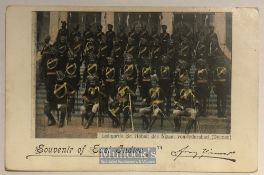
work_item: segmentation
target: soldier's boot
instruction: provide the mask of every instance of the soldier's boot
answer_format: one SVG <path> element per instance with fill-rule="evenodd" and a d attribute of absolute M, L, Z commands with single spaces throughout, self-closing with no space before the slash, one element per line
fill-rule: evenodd
<path fill-rule="evenodd" d="M 93 122 L 93 118 L 95 117 L 95 113 L 91 112 L 90 116 L 85 127 L 85 129 L 87 129 L 91 126 Z"/>
<path fill-rule="evenodd" d="M 226 113 L 226 97 L 223 97 L 222 102 L 222 107 L 221 105 L 222 109 L 222 117 L 225 117 Z"/>
<path fill-rule="evenodd" d="M 68 110 L 67 117 L 67 123 L 68 125 L 71 121 L 71 115 L 72 111 L 70 110 Z"/>
<path fill-rule="evenodd" d="M 86 114 L 84 113 L 82 114 L 81 115 L 81 125 L 84 126 L 85 119 L 86 117 L 85 118 Z"/>
<path fill-rule="evenodd" d="M 88 124 L 89 119 L 89 115 L 87 111 L 86 114 L 85 112 L 82 116 L 82 122 L 83 128 L 87 128 L 86 127 Z"/>
<path fill-rule="evenodd" d="M 151 121 L 150 122 L 149 126 L 147 130 L 148 133 L 151 131 L 152 127 L 154 124 L 157 118 L 157 116 L 154 116 L 153 120 Z"/>
<path fill-rule="evenodd" d="M 47 115 L 48 119 L 48 126 L 51 126 L 56 124 L 56 119 L 55 121 L 54 117 L 51 112 L 50 106 L 47 104 L 45 104 L 44 109 L 44 113 Z"/>
<path fill-rule="evenodd" d="M 179 117 L 175 117 L 174 120 L 175 128 L 175 132 L 180 132 L 181 124 L 181 118 Z"/>
<path fill-rule="evenodd" d="M 126 125 L 128 120 L 128 116 L 124 116 L 124 119 L 122 124 L 121 125 L 121 131 L 125 131 Z"/>
<path fill-rule="evenodd" d="M 65 118 L 66 114 L 66 107 L 65 106 L 61 106 L 61 116 L 59 122 L 59 128 L 63 127 L 64 125 Z"/>
<path fill-rule="evenodd" d="M 48 126 L 51 126 L 56 124 L 56 120 L 54 118 L 52 114 L 49 116 L 48 117 Z"/>
<path fill-rule="evenodd" d="M 191 118 L 189 118 L 188 122 L 185 129 L 185 133 L 188 134 L 190 133 L 190 131 L 195 123 L 195 120 Z"/>
<path fill-rule="evenodd" d="M 118 117 L 116 117 L 109 111 L 107 112 L 109 117 L 111 118 L 112 122 L 112 127 L 115 128 L 119 127 L 120 125 L 120 123 L 118 119 L 116 118 Z"/>
<path fill-rule="evenodd" d="M 144 114 L 142 117 L 143 130 L 147 130 L 148 129 L 149 123 L 148 119 Z"/>

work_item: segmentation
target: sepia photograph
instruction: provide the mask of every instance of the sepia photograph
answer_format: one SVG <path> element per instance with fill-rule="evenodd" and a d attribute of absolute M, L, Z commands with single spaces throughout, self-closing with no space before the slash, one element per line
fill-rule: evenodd
<path fill-rule="evenodd" d="M 258 124 L 261 123 L 258 118 L 259 65 L 259 11 L 254 8 L 240 8 L 178 7 L 176 3 L 173 7 L 107 6 L 16 6 L 8 7 L 6 13 L 6 84 L 5 171 L 55 171 L 130 172 L 225 172 L 256 172 L 258 168 Z"/>
<path fill-rule="evenodd" d="M 232 64 L 232 12 L 106 12 L 47 11 L 35 11 L 34 16 L 33 36 L 35 41 L 33 59 L 36 65 L 35 124 L 35 138 L 96 138 L 98 133 L 110 132 L 169 133 L 180 133 L 231 134 L 231 86 Z"/>

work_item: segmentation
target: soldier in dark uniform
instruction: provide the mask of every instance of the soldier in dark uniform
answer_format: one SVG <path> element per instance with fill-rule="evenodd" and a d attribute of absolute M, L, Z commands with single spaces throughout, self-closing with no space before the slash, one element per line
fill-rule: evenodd
<path fill-rule="evenodd" d="M 183 37 L 181 37 L 182 39 L 179 45 L 178 46 L 178 54 L 177 54 L 179 58 L 180 59 L 185 60 L 188 64 L 188 66 L 190 66 L 192 61 L 192 56 L 191 52 L 192 54 L 191 42 L 187 39 L 189 38 Z"/>
<path fill-rule="evenodd" d="M 179 98 L 180 97 L 180 93 L 181 91 L 184 87 L 184 83 L 187 81 L 189 81 L 190 83 L 191 79 L 189 73 L 188 64 L 187 62 L 181 59 L 180 59 L 177 64 L 178 65 L 176 69 L 175 76 L 175 81 L 174 79 L 175 85 L 176 98 Z"/>
<path fill-rule="evenodd" d="M 208 49 L 207 48 L 204 37 L 200 37 L 196 44 L 195 45 L 194 50 L 193 57 L 195 60 L 202 59 L 207 59 L 207 54 L 208 56 L 207 51 Z"/>
<path fill-rule="evenodd" d="M 128 34 L 128 38 L 133 38 L 135 41 L 138 46 L 139 39 L 139 36 L 135 29 L 135 26 L 131 26 L 131 28 Z"/>
<path fill-rule="evenodd" d="M 83 43 L 81 39 L 81 34 L 79 33 L 80 34 L 75 34 L 75 35 L 71 44 L 70 43 L 70 47 L 69 49 L 71 53 L 71 55 L 73 55 L 75 60 L 79 67 L 81 64 L 83 59 L 82 59 Z"/>
<path fill-rule="evenodd" d="M 109 116 L 113 121 L 115 123 L 115 127 L 118 127 L 120 124 L 119 119 L 118 121 L 117 116 L 121 113 L 123 114 L 121 124 L 121 131 L 124 131 L 126 127 L 127 120 L 129 119 L 129 114 L 131 114 L 132 110 L 131 112 L 130 102 L 131 98 L 128 96 L 135 96 L 134 92 L 127 86 L 124 77 L 121 77 L 117 90 L 116 97 L 110 102 L 109 107 L 109 113 L 108 111 Z"/>
<path fill-rule="evenodd" d="M 103 36 L 99 47 L 98 50 L 97 59 L 98 57 L 98 64 L 100 71 L 104 65 L 105 66 L 107 62 L 106 57 L 110 55 L 108 45 L 106 44 L 106 40 L 105 36 Z"/>
<path fill-rule="evenodd" d="M 124 47 L 122 46 L 122 42 L 117 38 L 115 38 L 113 42 L 113 46 L 114 44 L 112 51 L 111 56 L 114 60 L 114 63 L 116 68 L 119 73 L 121 71 L 119 70 L 123 67 L 124 63 L 124 49 L 123 51 Z"/>
<path fill-rule="evenodd" d="M 144 58 L 144 64 L 141 68 L 139 72 L 138 84 L 139 86 L 140 94 L 143 99 L 147 99 L 149 96 L 149 92 L 148 94 L 150 87 L 151 89 L 151 75 L 154 74 L 154 70 L 153 70 L 150 62 L 150 58 L 146 58 L 145 60 Z"/>
<path fill-rule="evenodd" d="M 111 52 L 111 51 L 113 47 L 113 41 L 115 37 L 115 32 L 111 29 L 113 29 L 113 25 L 112 24 L 108 24 L 108 31 L 106 33 L 106 43 L 108 47 L 109 52 Z"/>
<path fill-rule="evenodd" d="M 128 39 L 127 35 L 124 31 L 124 29 L 120 24 L 119 29 L 119 30 L 117 34 L 117 37 L 120 42 L 120 44 L 122 48 L 122 50 L 125 50 L 126 44 L 127 46 Z"/>
<path fill-rule="evenodd" d="M 128 38 L 128 43 L 125 50 L 125 53 L 130 54 L 133 56 L 133 62 L 136 62 L 138 54 L 138 46 L 135 39 L 131 37 Z"/>
<path fill-rule="evenodd" d="M 148 32 L 146 28 L 146 25 L 143 25 L 142 27 L 142 31 L 140 33 L 140 38 L 145 38 L 148 42 L 150 39 L 150 37 Z"/>
<path fill-rule="evenodd" d="M 153 44 L 156 40 L 160 40 L 160 36 L 156 27 L 154 27 L 152 28 L 151 39 L 151 40 Z"/>
<path fill-rule="evenodd" d="M 47 54 L 52 46 L 50 43 L 50 36 L 47 36 L 44 41 L 44 44 L 42 48 L 40 53 L 42 54 L 40 55 L 44 55 Z"/>
<path fill-rule="evenodd" d="M 157 72 L 159 79 L 159 83 L 161 88 L 164 92 L 164 95 L 166 99 L 166 111 L 168 115 L 170 111 L 171 99 L 172 92 L 173 78 L 173 72 L 169 64 L 169 61 L 167 55 L 163 55 L 162 58 L 162 64 Z"/>
<path fill-rule="evenodd" d="M 212 26 L 209 26 L 209 33 L 207 35 L 205 41 L 206 39 L 207 46 L 209 46 L 211 41 L 214 40 L 218 43 L 218 39 L 217 35 L 214 31 L 214 26 L 210 25 Z"/>
<path fill-rule="evenodd" d="M 96 59 L 96 55 L 94 54 L 90 54 L 89 58 L 88 63 L 85 67 L 83 75 L 83 83 L 87 82 L 86 81 L 87 76 L 88 76 L 95 77 L 93 76 L 100 77 L 98 76 L 99 74 L 99 70 L 98 65 Z"/>
<path fill-rule="evenodd" d="M 75 101 L 75 97 L 79 89 L 80 83 L 80 67 L 78 61 L 74 55 L 69 52 L 68 53 L 68 61 L 66 65 L 65 72 L 66 79 L 68 86 L 68 96 L 67 115 L 67 122 L 70 122 L 71 120 L 71 116 L 74 109 Z"/>
<path fill-rule="evenodd" d="M 71 47 L 76 40 L 76 38 L 77 36 L 78 40 L 81 40 L 81 36 L 82 37 L 80 32 L 79 29 L 79 24 L 76 24 L 73 29 L 73 30 L 70 34 L 69 39 L 69 43 Z"/>
<path fill-rule="evenodd" d="M 137 70 L 135 65 L 132 61 L 133 57 L 131 54 L 125 54 L 125 63 L 121 71 L 121 74 L 125 76 L 124 77 L 126 81 L 127 87 L 128 85 L 130 89 L 134 92 L 136 92 L 137 84 Z"/>
<path fill-rule="evenodd" d="M 210 69 L 213 70 L 215 66 L 217 59 L 221 57 L 221 52 L 222 52 L 218 42 L 217 37 L 215 38 L 214 36 L 210 41 L 209 39 L 208 52 L 207 51 L 208 55 L 207 59 Z"/>
<path fill-rule="evenodd" d="M 89 38 L 91 39 L 88 39 L 83 48 L 82 55 L 82 57 L 81 64 L 84 60 L 85 66 L 89 63 L 89 61 L 91 56 L 93 56 L 95 58 L 96 51 L 95 48 L 95 42 L 93 38 Z"/>
<path fill-rule="evenodd" d="M 160 34 L 160 38 L 162 49 L 163 50 L 167 50 L 168 41 L 170 40 L 170 35 L 171 34 L 167 33 L 166 29 L 167 31 L 167 26 L 165 25 L 160 26 L 162 27 L 162 32 Z"/>
<path fill-rule="evenodd" d="M 171 69 L 174 70 L 176 65 L 175 63 L 179 60 L 178 59 L 176 49 L 176 48 L 175 44 L 173 40 L 169 40 L 167 52 L 163 54 L 167 54 L 169 61 L 170 66 L 171 64 Z"/>
<path fill-rule="evenodd" d="M 138 58 L 137 63 L 138 67 L 141 67 L 142 64 L 144 64 L 144 58 L 148 57 L 149 55 L 150 50 L 149 47 L 147 40 L 144 38 L 140 38 L 138 53 L 137 60 Z"/>
<path fill-rule="evenodd" d="M 146 107 L 141 108 L 139 111 L 139 115 L 142 117 L 143 121 L 143 129 L 146 130 L 148 131 L 146 132 L 150 132 L 158 116 L 161 115 L 164 103 L 164 93 L 162 89 L 163 88 L 160 88 L 158 83 L 158 79 L 156 75 L 153 75 L 152 80 L 151 79 L 152 86 L 149 90 L 149 94 L 148 98 L 144 99 L 143 98 L 143 103 L 147 104 L 146 105 Z M 150 115 L 149 120 L 146 115 Z"/>
<path fill-rule="evenodd" d="M 57 56 L 56 49 L 52 47 L 45 55 L 45 57 L 42 57 L 41 64 L 43 66 L 42 71 L 43 69 L 43 78 L 45 83 L 46 93 L 46 99 L 44 109 L 44 111 L 48 118 L 48 126 L 50 126 L 56 124 L 56 122 L 53 116 L 50 112 L 51 110 L 55 110 L 57 109 L 55 99 L 56 99 L 54 94 L 53 91 L 57 80 L 56 73 L 59 69 L 59 60 Z"/>
<path fill-rule="evenodd" d="M 60 61 L 59 62 L 59 69 L 64 71 L 64 70 L 66 63 L 68 60 L 67 54 L 69 49 L 66 38 L 65 36 L 61 36 L 60 39 L 60 41 L 56 44 L 56 48 L 58 53 L 58 57 Z"/>
<path fill-rule="evenodd" d="M 97 85 L 97 78 L 94 76 L 88 76 L 88 82 L 87 80 L 85 91 L 82 97 L 84 101 L 84 105 L 82 106 L 81 107 L 82 124 L 84 127 L 84 129 L 88 129 L 92 124 L 93 123 L 93 119 L 98 111 L 99 109 L 100 87 Z M 86 123 L 84 123 L 84 118 L 86 121 Z"/>
<path fill-rule="evenodd" d="M 88 24 L 87 23 L 86 28 L 83 34 L 83 38 L 85 45 L 88 41 L 88 40 L 92 38 L 93 40 L 94 38 L 94 34 L 91 30 L 91 26 L 92 25 Z"/>
<path fill-rule="evenodd" d="M 160 42 L 158 39 L 154 39 L 152 49 L 151 47 L 150 56 L 152 64 L 152 66 L 156 71 L 161 64 L 162 50 L 162 48 Z"/>
<path fill-rule="evenodd" d="M 50 43 L 50 36 L 47 36 L 45 39 L 44 44 L 42 48 L 40 53 L 41 53 L 40 71 L 40 80 L 45 80 L 46 74 L 45 76 L 46 72 L 46 67 L 47 69 L 46 64 L 45 66 L 47 60 L 50 55 L 50 53 L 52 45 Z"/>
<path fill-rule="evenodd" d="M 197 113 L 196 107 L 198 102 L 196 99 L 195 94 L 191 88 L 190 89 L 190 84 L 187 80 L 184 84 L 184 88 L 180 91 L 180 95 L 178 99 L 177 97 L 174 102 L 175 109 L 173 111 L 174 121 L 175 127 L 175 131 L 178 132 L 180 131 L 181 123 L 181 116 L 189 116 L 189 118 L 185 129 L 185 133 L 188 134 L 192 128 L 196 123 L 196 119 Z"/>
<path fill-rule="evenodd" d="M 102 71 L 102 79 L 103 83 L 102 84 L 103 90 L 106 95 L 104 102 L 105 106 L 108 106 L 108 100 L 109 98 L 113 99 L 115 94 L 116 86 L 117 86 L 119 73 L 114 65 L 114 61 L 112 57 L 107 57 L 107 65 L 105 66 L 104 67 Z M 105 111 L 106 111 L 106 109 L 102 109 Z"/>
<path fill-rule="evenodd" d="M 226 102 L 228 90 L 228 82 L 230 81 L 230 77 L 228 69 L 223 58 L 222 58 L 218 60 L 213 73 L 213 77 L 214 91 L 217 96 L 217 105 L 218 117 L 223 117 L 225 116 L 226 108 Z"/>
<path fill-rule="evenodd" d="M 61 29 L 59 29 L 56 39 L 56 40 L 55 44 L 59 42 L 60 42 L 61 38 L 61 36 L 64 36 L 67 43 L 69 35 L 69 33 L 68 28 L 67 30 L 67 25 L 66 21 L 61 21 Z"/>
<path fill-rule="evenodd" d="M 210 86 L 210 76 L 206 61 L 203 59 L 199 59 L 197 62 L 196 70 L 194 76 L 194 81 L 196 88 L 197 99 L 199 102 L 199 114 L 203 116 L 206 116 L 206 113 L 207 101 L 209 97 L 210 93 L 209 84 Z"/>
<path fill-rule="evenodd" d="M 102 25 L 98 25 L 97 29 L 97 33 L 96 31 L 94 38 L 95 36 L 95 46 L 96 52 L 98 50 L 103 38 L 103 36 L 105 36 L 104 32 L 102 32 Z"/>
<path fill-rule="evenodd" d="M 65 78 L 65 74 L 61 71 L 57 71 L 56 73 L 57 79 L 56 83 L 54 87 L 54 91 L 53 92 L 55 96 L 55 102 L 57 106 L 56 106 L 58 111 L 60 111 L 59 120 L 59 128 L 63 127 L 64 125 L 65 118 L 67 109 L 68 90 L 68 85 Z M 46 110 L 46 115 L 49 116 L 53 117 L 51 113 L 51 110 L 47 111 Z"/>

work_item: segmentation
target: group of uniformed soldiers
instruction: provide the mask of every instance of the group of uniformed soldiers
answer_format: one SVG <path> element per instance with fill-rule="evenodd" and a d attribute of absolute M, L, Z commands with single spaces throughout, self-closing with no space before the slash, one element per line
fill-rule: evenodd
<path fill-rule="evenodd" d="M 223 57 L 218 42 L 217 36 L 214 32 L 214 27 L 210 26 L 209 32 L 206 36 L 203 32 L 191 34 L 183 28 L 176 34 L 171 35 L 166 31 L 167 25 L 161 25 L 161 34 L 155 33 L 149 34 L 145 26 L 134 26 L 127 35 L 121 25 L 117 34 L 113 30 L 113 25 L 108 24 L 108 31 L 103 34 L 101 25 L 97 26 L 97 31 L 93 32 L 89 24 L 82 35 L 79 30 L 79 25 L 74 26 L 73 31 L 68 31 L 66 22 L 63 21 L 54 44 L 50 44 L 50 37 L 46 38 L 42 51 L 41 72 L 46 85 L 47 95 L 47 100 L 45 104 L 45 113 L 48 117 L 48 126 L 56 124 L 56 120 L 52 114 L 52 110 L 58 111 L 58 127 L 63 127 L 67 114 L 67 121 L 71 121 L 71 115 L 74 110 L 75 98 L 81 85 L 85 87 L 85 91 L 83 95 L 83 105 L 81 106 L 82 124 L 86 129 L 92 125 L 94 117 L 100 112 L 108 115 L 112 120 L 112 127 L 120 127 L 123 132 L 126 127 L 128 119 L 132 117 L 135 110 L 136 92 L 138 87 L 144 108 L 138 110 L 143 122 L 143 129 L 150 132 L 154 123 L 159 116 L 163 119 L 171 120 L 169 116 L 173 116 L 173 123 L 175 131 L 180 131 L 181 125 L 181 116 L 190 116 L 184 132 L 189 133 L 195 122 L 198 115 L 205 116 L 211 87 L 213 86 L 217 97 L 217 108 L 219 117 L 224 116 L 226 111 L 226 99 L 228 82 L 230 77 L 228 68 Z M 193 80 L 191 76 L 190 68 L 194 64 L 196 68 Z M 83 64 L 85 68 L 82 76 L 80 73 L 80 68 Z M 176 95 L 171 101 L 174 90 Z"/>

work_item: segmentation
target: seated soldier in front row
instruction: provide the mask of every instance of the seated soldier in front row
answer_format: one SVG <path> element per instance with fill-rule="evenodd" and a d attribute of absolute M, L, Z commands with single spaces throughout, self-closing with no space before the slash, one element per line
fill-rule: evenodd
<path fill-rule="evenodd" d="M 94 116 L 95 116 L 99 109 L 100 88 L 97 86 L 96 81 L 98 79 L 94 76 L 88 76 L 88 82 L 87 80 L 85 91 L 82 97 L 84 101 L 84 105 L 80 107 L 82 119 L 82 125 L 84 125 L 84 128 L 87 129 L 92 125 Z M 84 118 L 86 121 L 85 125 L 84 123 Z"/>
<path fill-rule="evenodd" d="M 174 105 L 175 105 L 175 109 L 173 111 L 174 121 L 175 127 L 175 131 L 178 132 L 180 131 L 181 123 L 181 116 L 188 116 L 189 118 L 185 129 L 185 133 L 188 134 L 194 125 L 195 125 L 197 113 L 196 107 L 198 103 L 194 94 L 194 91 L 190 88 L 190 84 L 188 80 L 187 82 L 184 83 L 184 87 L 180 92 L 179 99 L 177 99 L 178 101 L 175 100 Z"/>
<path fill-rule="evenodd" d="M 119 84 L 117 88 L 117 93 L 114 99 L 110 99 L 108 113 L 109 117 L 113 120 L 114 126 L 114 127 L 118 127 L 120 124 L 120 123 L 117 117 L 122 111 L 123 115 L 123 120 L 121 123 L 121 131 L 124 131 L 126 126 L 127 121 L 129 118 L 129 113 L 131 116 L 132 111 L 131 100 L 130 95 L 135 97 L 135 93 L 127 86 L 126 81 L 124 78 L 125 77 L 121 77 Z"/>
<path fill-rule="evenodd" d="M 153 75 L 152 78 L 152 87 L 149 91 L 149 97 L 145 99 L 143 99 L 143 102 L 146 103 L 147 107 L 141 108 L 139 111 L 139 113 L 143 120 L 143 129 L 146 130 L 148 131 L 146 132 L 150 132 L 158 116 L 162 112 L 164 100 L 164 95 L 163 91 L 160 87 L 158 83 L 158 79 L 156 75 Z M 150 119 L 147 118 L 146 115 L 149 114 L 151 115 Z M 154 118 L 151 120 L 152 116 Z"/>

